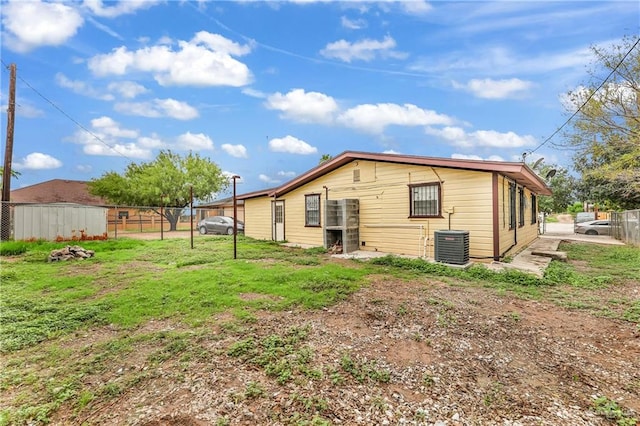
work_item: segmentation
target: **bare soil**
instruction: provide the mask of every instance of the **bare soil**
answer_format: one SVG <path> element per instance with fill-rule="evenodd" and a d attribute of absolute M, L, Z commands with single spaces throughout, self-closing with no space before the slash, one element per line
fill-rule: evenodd
<path fill-rule="evenodd" d="M 154 348 L 144 345 L 98 377 L 86 378 L 92 381 L 124 383 L 135 374 L 145 373 L 140 381 L 130 382 L 117 397 L 92 404 L 81 411 L 61 410 L 52 424 L 142 425 L 146 426 L 324 424 L 365 425 L 604 425 L 616 423 L 594 412 L 594 400 L 601 396 L 617 402 L 629 422 L 640 413 L 640 330 L 637 324 L 594 316 L 589 311 L 569 310 L 547 302 L 526 300 L 492 289 L 441 282 L 429 279 L 408 282 L 382 276 L 338 305 L 319 311 L 257 312 L 257 321 L 244 323 L 241 330 L 228 327 L 236 319 L 227 312 L 212 321 L 204 338 L 194 340 L 194 347 L 151 367 L 148 357 Z M 292 327 L 309 327 L 304 346 L 312 350 L 311 368 L 320 373 L 315 375 L 298 374 L 281 385 L 261 367 L 228 354 L 230 346 L 252 335 L 257 339 L 284 333 Z M 340 367 L 344 357 L 389 373 L 389 381 L 366 379 L 360 381 Z M 640 298 L 640 282 L 632 282 L 619 286 L 617 297 Z M 154 320 L 137 333 L 153 330 L 187 330 L 184 326 Z M 101 333 L 77 337 L 72 346 L 90 348 Z M 105 330 L 104 336 L 113 337 L 113 331 Z M 247 300 L 258 296 L 245 294 Z"/>

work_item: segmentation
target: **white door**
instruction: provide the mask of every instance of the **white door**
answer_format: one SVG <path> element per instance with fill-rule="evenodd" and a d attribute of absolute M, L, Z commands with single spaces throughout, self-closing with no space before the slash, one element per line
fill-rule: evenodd
<path fill-rule="evenodd" d="M 273 235 L 274 241 L 285 241 L 284 226 L 284 201 L 274 201 L 272 204 Z"/>

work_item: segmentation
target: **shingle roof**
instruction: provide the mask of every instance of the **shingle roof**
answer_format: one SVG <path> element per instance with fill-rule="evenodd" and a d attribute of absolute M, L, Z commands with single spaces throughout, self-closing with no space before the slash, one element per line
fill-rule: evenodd
<path fill-rule="evenodd" d="M 10 202 L 15 203 L 73 203 L 85 205 L 102 206 L 109 204 L 104 199 L 90 194 L 88 188 L 87 181 L 55 179 L 47 181 L 11 191 Z"/>
<path fill-rule="evenodd" d="M 285 194 L 305 184 L 350 162 L 358 160 L 365 160 L 403 164 L 429 166 L 489 172 L 497 172 L 510 178 L 540 195 L 551 195 L 551 190 L 544 181 L 531 169 L 525 163 L 444 158 L 408 155 L 346 151 L 327 161 L 288 182 L 276 188 L 240 195 L 239 198 L 251 198 L 251 196 L 258 196 L 267 195 L 271 197 Z"/>

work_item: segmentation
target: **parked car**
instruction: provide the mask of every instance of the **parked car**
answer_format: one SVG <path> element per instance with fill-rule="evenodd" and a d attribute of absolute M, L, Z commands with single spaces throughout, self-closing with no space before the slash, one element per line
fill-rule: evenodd
<path fill-rule="evenodd" d="M 233 235 L 234 224 L 234 220 L 232 217 L 222 216 L 210 216 L 198 222 L 197 227 L 200 234 L 222 234 Z M 244 233 L 244 222 L 240 221 L 237 221 L 237 229 L 238 233 Z"/>
<path fill-rule="evenodd" d="M 593 220 L 591 221 L 577 223 L 575 227 L 575 232 L 579 234 L 594 235 L 611 235 L 611 226 L 609 220 Z"/>

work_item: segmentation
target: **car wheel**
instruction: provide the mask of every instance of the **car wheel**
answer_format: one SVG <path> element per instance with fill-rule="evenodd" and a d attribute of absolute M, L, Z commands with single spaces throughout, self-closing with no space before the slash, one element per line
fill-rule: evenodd
<path fill-rule="evenodd" d="M 598 232 L 595 230 L 588 230 L 584 233 L 587 235 L 598 235 Z"/>
<path fill-rule="evenodd" d="M 231 227 L 227 228 L 227 235 L 233 235 L 233 229 L 234 228 Z"/>
<path fill-rule="evenodd" d="M 199 229 L 199 233 L 202 235 L 205 235 L 207 232 L 207 230 L 205 226 L 201 226 Z"/>

